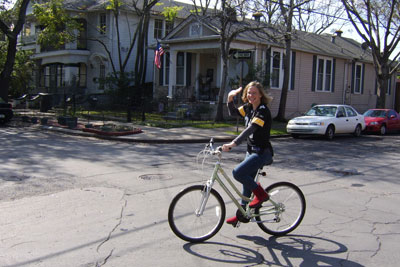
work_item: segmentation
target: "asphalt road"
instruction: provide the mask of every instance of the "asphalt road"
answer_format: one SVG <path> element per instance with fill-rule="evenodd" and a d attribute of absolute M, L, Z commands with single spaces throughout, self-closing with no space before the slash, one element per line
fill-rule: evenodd
<path fill-rule="evenodd" d="M 203 171 L 198 170 L 195 157 L 202 148 L 201 144 L 153 145 L 120 143 L 88 138 L 74 137 L 24 128 L 0 127 L 0 211 L 0 266 L 288 266 L 397 266 L 400 260 L 399 249 L 399 160 L 400 135 L 379 136 L 369 135 L 360 137 L 340 136 L 329 142 L 319 138 L 277 139 L 273 141 L 275 152 L 274 164 L 267 168 L 268 176 L 262 180 L 262 185 L 284 180 L 294 182 L 303 190 L 307 201 L 306 215 L 301 225 L 290 235 L 278 238 L 267 235 L 254 224 L 243 224 L 237 230 L 225 224 L 220 232 L 206 243 L 190 244 L 179 239 L 170 231 L 167 220 L 168 206 L 174 195 L 188 185 L 202 183 L 210 171 L 207 164 Z M 224 168 L 228 171 L 243 158 L 243 146 L 224 155 Z M 227 217 L 234 213 L 234 205 L 227 201 Z M 222 192 L 218 185 L 217 191 Z"/>

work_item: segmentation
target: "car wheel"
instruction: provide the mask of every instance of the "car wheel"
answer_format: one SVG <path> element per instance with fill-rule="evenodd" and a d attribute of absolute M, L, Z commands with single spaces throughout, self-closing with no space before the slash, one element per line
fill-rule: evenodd
<path fill-rule="evenodd" d="M 386 130 L 386 126 L 384 125 L 382 125 L 380 129 L 380 133 L 381 135 L 385 135 L 387 131 Z"/>
<path fill-rule="evenodd" d="M 355 129 L 354 134 L 355 137 L 359 137 L 361 134 L 362 129 L 360 124 L 358 124 Z"/>
<path fill-rule="evenodd" d="M 325 137 L 329 140 L 332 140 L 334 136 L 335 132 L 334 127 L 333 125 L 329 125 L 325 133 Z"/>

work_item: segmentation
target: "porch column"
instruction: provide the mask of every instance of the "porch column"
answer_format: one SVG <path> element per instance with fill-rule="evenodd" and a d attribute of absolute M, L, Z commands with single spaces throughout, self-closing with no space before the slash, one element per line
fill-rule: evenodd
<path fill-rule="evenodd" d="M 175 50 L 171 50 L 170 53 L 170 60 L 169 73 L 169 77 L 168 94 L 168 98 L 172 98 L 173 96 L 173 89 L 175 85 L 176 87 L 176 69 L 177 51 Z"/>
<path fill-rule="evenodd" d="M 219 84 L 219 88 L 221 88 L 222 81 L 223 77 L 223 60 L 221 55 L 220 58 L 218 62 L 217 63 L 217 68 L 219 72 L 219 76 L 218 74 L 219 79 L 218 84 Z M 229 58 L 227 63 L 228 67 L 228 71 L 227 76 L 228 74 L 228 80 L 229 78 Z M 229 84 L 226 84 L 226 90 L 228 85 Z"/>
<path fill-rule="evenodd" d="M 196 59 L 195 66 L 195 93 L 196 99 L 199 99 L 200 94 L 199 91 L 199 81 L 200 67 L 200 53 L 196 53 L 196 56 L 195 61 Z"/>

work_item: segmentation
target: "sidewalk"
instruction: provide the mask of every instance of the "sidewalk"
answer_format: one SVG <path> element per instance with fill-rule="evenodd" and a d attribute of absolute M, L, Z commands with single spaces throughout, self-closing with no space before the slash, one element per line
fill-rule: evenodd
<path fill-rule="evenodd" d="M 90 120 L 90 123 L 94 125 L 101 125 L 110 123 L 129 126 L 135 128 L 140 128 L 142 132 L 133 134 L 119 136 L 115 135 L 106 135 L 90 132 L 85 132 L 84 130 L 87 120 L 78 118 L 78 126 L 72 129 L 58 124 L 54 113 L 46 113 L 33 110 L 15 110 L 14 121 L 20 121 L 22 116 L 30 118 L 34 117 L 38 118 L 47 117 L 48 121 L 47 125 L 41 125 L 40 120 L 36 123 L 26 122 L 25 126 L 37 127 L 43 130 L 54 131 L 66 134 L 76 135 L 111 140 L 127 142 L 150 143 L 207 143 L 212 137 L 217 142 L 228 142 L 234 139 L 237 136 L 228 132 L 236 132 L 236 127 L 232 127 L 208 129 L 203 129 L 191 127 L 173 128 L 168 129 L 153 127 L 139 125 L 135 125 L 131 123 L 118 122 L 109 120 L 107 121 Z M 239 127 L 239 131 L 243 130 L 243 126 Z"/>

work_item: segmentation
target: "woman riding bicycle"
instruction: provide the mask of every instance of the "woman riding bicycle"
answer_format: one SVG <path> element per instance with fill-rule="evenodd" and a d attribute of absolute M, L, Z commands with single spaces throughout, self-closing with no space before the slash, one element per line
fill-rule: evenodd
<path fill-rule="evenodd" d="M 250 208 L 256 208 L 261 206 L 262 202 L 267 201 L 269 197 L 260 184 L 257 184 L 254 180 L 258 169 L 265 165 L 271 164 L 273 160 L 273 150 L 269 139 L 272 120 L 270 111 L 267 106 L 272 101 L 272 97 L 268 96 L 259 82 L 253 81 L 248 84 L 245 88 L 242 97 L 244 105 L 238 108 L 233 104 L 234 97 L 242 92 L 242 87 L 229 92 L 227 102 L 230 115 L 243 117 L 245 121 L 245 130 L 231 142 L 222 146 L 222 150 L 226 152 L 239 145 L 245 140 L 247 140 L 247 152 L 244 160 L 237 166 L 233 169 L 233 177 L 238 181 L 243 184 L 243 196 L 250 197 L 252 191 L 255 197 L 250 204 Z M 236 226 L 239 219 L 235 216 L 226 220 L 227 223 Z M 243 199 L 241 203 L 244 206 L 248 203 Z"/>

